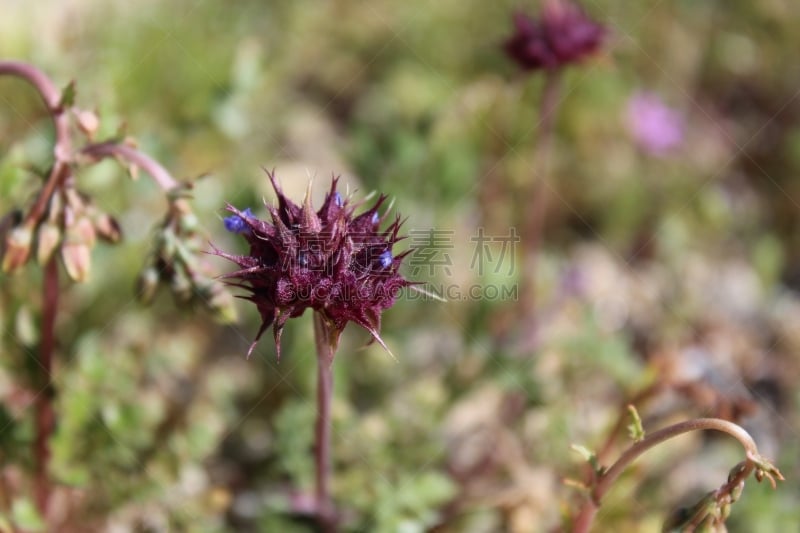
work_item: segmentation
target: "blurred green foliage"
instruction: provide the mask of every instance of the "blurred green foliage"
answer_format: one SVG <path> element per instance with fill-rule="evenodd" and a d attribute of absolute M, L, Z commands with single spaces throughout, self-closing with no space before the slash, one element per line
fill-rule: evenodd
<path fill-rule="evenodd" d="M 730 531 L 788 531 L 797 526 L 797 454 L 800 300 L 798 82 L 799 13 L 792 0 L 584 2 L 611 29 L 605 54 L 565 73 L 550 175 L 553 190 L 537 287 L 542 309 L 542 343 L 521 353 L 510 343 L 521 330 L 513 301 L 453 297 L 447 304 L 407 297 L 384 315 L 383 336 L 400 361 L 394 362 L 355 327 L 349 328 L 336 362 L 333 498 L 344 508 L 346 527 L 354 531 L 540 531 L 559 523 L 576 496 L 558 480 L 581 475 L 569 443 L 599 446 L 627 398 L 665 375 L 701 376 L 728 397 L 742 394 L 760 406 L 746 425 L 789 478 L 776 494 L 752 482 L 732 511 Z M 270 193 L 261 167 L 275 168 L 286 189 L 298 200 L 311 174 L 321 195 L 330 173 L 341 174 L 352 190 L 389 192 L 410 229 L 442 228 L 452 232 L 451 271 L 417 272 L 430 286 L 515 285 L 521 276 L 518 248 L 513 270 L 477 272 L 473 260 L 475 229 L 505 236 L 531 202 L 520 193 L 535 176 L 534 150 L 541 76 L 522 77 L 501 53 L 514 8 L 535 12 L 538 2 L 255 1 L 121 2 L 5 2 L 0 22 L 2 55 L 34 62 L 62 86 L 75 79 L 78 105 L 99 110 L 102 138 L 124 130 L 179 178 L 194 180 L 193 202 L 215 246 L 235 252 L 243 245 L 221 227 L 224 202 L 256 209 Z M 243 356 L 259 322 L 254 309 L 241 306 L 242 324 L 222 327 L 161 297 L 146 310 L 134 302 L 133 285 L 163 205 L 157 189 L 144 178 L 134 184 L 110 161 L 77 176 L 102 207 L 121 216 L 124 243 L 94 250 L 95 274 L 88 284 L 66 287 L 59 316 L 56 373 L 58 426 L 53 445 L 52 474 L 62 488 L 57 497 L 62 527 L 160 531 L 310 531 L 308 523 L 287 514 L 294 491 L 309 491 L 313 480 L 314 363 L 310 317 L 289 322 L 281 363 L 265 339 L 249 362 Z M 3 476 L 0 528 L 42 529 L 29 497 L 32 429 L 41 272 L 34 269 L 15 278 L 0 277 L 0 466 Z M 702 462 L 727 445 L 697 438 L 654 455 L 620 482 L 599 519 L 597 530 L 658 531 L 667 509 L 692 493 L 717 487 L 739 455 L 722 464 Z M 28 199 L 36 173 L 50 164 L 52 131 L 35 93 L 18 80 L 0 78 L 0 213 Z M 654 91 L 686 118 L 686 139 L 680 151 L 660 160 L 638 151 L 626 127 L 626 102 L 638 90 Z M 710 415 L 714 409 L 676 395 L 641 411 L 646 430 L 682 416 Z M 220 274 L 230 266 L 214 260 Z"/>

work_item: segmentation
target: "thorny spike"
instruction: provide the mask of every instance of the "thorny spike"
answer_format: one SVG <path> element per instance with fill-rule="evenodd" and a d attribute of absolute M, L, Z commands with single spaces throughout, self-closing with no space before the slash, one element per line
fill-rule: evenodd
<path fill-rule="evenodd" d="M 251 344 L 247 352 L 246 359 L 250 360 L 249 359 L 253 351 L 266 329 L 270 325 L 267 321 L 263 321 L 259 329 L 255 338 Z"/>
<path fill-rule="evenodd" d="M 302 210 L 302 227 L 304 231 L 308 231 L 314 233 L 318 233 L 321 231 L 322 227 L 321 221 L 311 205 L 312 189 L 312 181 L 309 181 L 307 188 Z"/>

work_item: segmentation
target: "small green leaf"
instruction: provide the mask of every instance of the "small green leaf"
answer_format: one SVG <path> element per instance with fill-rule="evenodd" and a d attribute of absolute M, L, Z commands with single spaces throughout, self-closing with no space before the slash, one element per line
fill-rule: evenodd
<path fill-rule="evenodd" d="M 73 79 L 62 91 L 61 98 L 58 105 L 58 108 L 63 110 L 71 107 L 74 105 L 76 93 L 75 83 Z"/>
<path fill-rule="evenodd" d="M 630 424 L 627 426 L 629 435 L 634 442 L 641 442 L 645 437 L 645 433 L 640 416 L 634 405 L 628 405 L 627 408 L 632 420 Z"/>
<path fill-rule="evenodd" d="M 598 463 L 596 454 L 587 448 L 581 445 L 572 444 L 570 447 L 573 451 L 579 454 L 585 461 L 589 463 L 592 468 L 598 475 L 602 475 L 605 469 Z"/>

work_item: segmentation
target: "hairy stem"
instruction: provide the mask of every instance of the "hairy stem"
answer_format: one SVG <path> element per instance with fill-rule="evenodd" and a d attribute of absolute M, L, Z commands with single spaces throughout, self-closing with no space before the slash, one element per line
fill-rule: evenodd
<path fill-rule="evenodd" d="M 523 213 L 523 233 L 522 237 L 523 253 L 523 271 L 520 301 L 522 322 L 528 331 L 524 346 L 535 343 L 536 335 L 535 313 L 536 303 L 535 287 L 538 257 L 549 202 L 550 190 L 548 183 L 549 163 L 552 141 L 554 119 L 559 105 L 560 77 L 558 70 L 546 71 L 544 86 L 540 104 L 539 132 L 535 149 L 534 162 L 536 170 L 536 176 L 531 186 L 523 194 L 524 199 L 530 198 L 530 204 L 525 205 Z"/>
<path fill-rule="evenodd" d="M 701 430 L 713 430 L 726 433 L 737 439 L 745 450 L 748 463 L 747 476 L 755 466 L 752 459 L 758 456 L 757 448 L 753 439 L 743 428 L 729 421 L 713 418 L 701 418 L 678 423 L 649 434 L 642 440 L 634 444 L 622 454 L 618 460 L 598 477 L 593 487 L 590 495 L 579 512 L 573 526 L 572 533 L 588 533 L 598 510 L 602 499 L 616 480 L 628 466 L 646 451 L 672 438 L 685 433 Z"/>
<path fill-rule="evenodd" d="M 331 406 L 333 387 L 333 380 L 332 363 L 338 343 L 339 332 L 329 325 L 320 313 L 314 312 L 314 319 L 315 339 L 316 343 L 318 376 L 317 385 L 317 416 L 315 430 L 316 501 L 317 520 L 321 529 L 326 532 L 332 532 L 336 530 L 335 510 L 329 494 L 331 431 Z"/>
<path fill-rule="evenodd" d="M 53 355 L 55 348 L 55 325 L 59 299 L 59 285 L 57 263 L 55 257 L 51 257 L 44 267 L 42 332 L 38 363 L 42 373 L 42 391 L 37 398 L 36 405 L 36 432 L 34 446 L 36 469 L 35 500 L 40 513 L 44 516 L 47 510 L 50 492 L 50 483 L 48 471 L 50 452 L 49 441 L 55 425 L 55 416 L 53 406 L 53 402 L 55 395 L 52 376 L 53 364 Z"/>

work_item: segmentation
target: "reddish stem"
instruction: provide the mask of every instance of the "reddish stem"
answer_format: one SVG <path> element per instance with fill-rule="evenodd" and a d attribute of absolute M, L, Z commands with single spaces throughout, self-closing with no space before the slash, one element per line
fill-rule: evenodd
<path fill-rule="evenodd" d="M 317 388 L 317 416 L 315 430 L 316 501 L 317 520 L 321 529 L 326 532 L 336 532 L 335 510 L 329 492 L 331 433 L 331 404 L 333 388 L 333 378 L 332 365 L 335 352 L 338 342 L 339 332 L 327 324 L 323 316 L 315 311 L 314 316 L 315 337 L 317 352 L 318 373 Z"/>
<path fill-rule="evenodd" d="M 173 190 L 180 188 L 181 184 L 158 162 L 146 154 L 130 146 L 112 141 L 87 145 L 81 149 L 81 153 L 95 158 L 119 157 L 139 167 L 152 177 L 161 189 L 168 193 Z M 169 203 L 172 208 L 184 213 L 189 212 L 191 208 L 184 198 L 172 198 Z"/>
<path fill-rule="evenodd" d="M 157 183 L 165 192 L 180 187 L 180 183 L 176 181 L 162 165 L 147 155 L 127 145 L 110 141 L 101 143 L 88 145 L 81 149 L 81 152 L 87 155 L 98 158 L 109 157 L 121 157 L 146 171 Z"/>
<path fill-rule="evenodd" d="M 36 401 L 36 434 L 33 451 L 36 463 L 36 501 L 41 514 L 46 514 L 50 490 L 48 467 L 50 453 L 49 442 L 55 423 L 53 400 L 55 394 L 52 377 L 53 355 L 55 348 L 55 324 L 58 305 L 59 289 L 57 264 L 55 258 L 51 258 L 44 267 L 43 298 L 42 338 L 39 356 L 39 361 L 42 371 L 44 389 Z M 56 190 L 69 182 L 72 178 L 71 165 L 73 158 L 68 109 L 62 105 L 62 91 L 40 70 L 32 65 L 17 61 L 0 61 L 0 75 L 9 75 L 23 79 L 34 87 L 44 102 L 55 128 L 54 161 L 46 182 L 39 193 L 33 205 L 26 215 L 26 222 L 36 226 L 46 214 L 50 199 Z M 84 147 L 82 153 L 96 157 L 119 156 L 143 169 L 167 192 L 181 185 L 155 160 L 131 147 L 115 143 L 101 143 Z M 185 212 L 190 211 L 185 199 L 170 199 L 170 208 Z"/>
<path fill-rule="evenodd" d="M 53 121 L 55 129 L 54 164 L 47 181 L 27 217 L 29 220 L 38 222 L 46 211 L 49 200 L 55 188 L 71 176 L 69 165 L 72 160 L 72 145 L 69 133 L 69 115 L 61 105 L 62 93 L 45 74 L 33 65 L 17 61 L 0 61 L 0 75 L 11 75 L 25 80 L 34 86 L 44 102 Z M 129 146 L 112 142 L 106 142 L 86 146 L 80 152 L 95 157 L 121 157 L 145 170 L 165 192 L 181 186 L 179 182 L 175 180 L 165 168 L 156 161 L 145 154 Z M 174 203 L 179 209 L 183 207 L 184 202 L 179 199 Z"/>
<path fill-rule="evenodd" d="M 37 506 L 41 514 L 45 516 L 47 511 L 50 492 L 50 483 L 48 471 L 49 460 L 51 455 L 49 443 L 55 424 L 55 418 L 53 404 L 55 393 L 52 376 L 53 364 L 53 356 L 56 341 L 55 332 L 55 326 L 57 311 L 59 303 L 59 285 L 57 264 L 55 256 L 50 258 L 44 268 L 43 293 L 43 308 L 41 342 L 39 353 L 39 364 L 44 382 L 42 391 L 37 398 L 36 407 L 36 436 L 34 445 L 36 464 L 36 486 L 35 495 Z"/>
<path fill-rule="evenodd" d="M 572 533 L 588 533 L 600 506 L 602 499 L 619 476 L 632 462 L 649 449 L 676 436 L 689 432 L 700 430 L 714 430 L 724 432 L 734 437 L 741 443 L 745 450 L 748 463 L 747 475 L 754 469 L 753 458 L 759 457 L 756 445 L 751 436 L 742 428 L 736 424 L 725 420 L 712 418 L 701 418 L 678 423 L 649 434 L 642 440 L 634 444 L 624 452 L 616 462 L 599 476 L 583 506 L 580 510 L 573 525 Z"/>
<path fill-rule="evenodd" d="M 540 121 L 538 126 L 539 132 L 535 149 L 536 176 L 532 185 L 524 195 L 525 199 L 530 198 L 530 204 L 525 204 L 523 215 L 523 233 L 522 237 L 523 253 L 523 275 L 521 279 L 520 303 L 521 323 L 525 325 L 527 332 L 523 347 L 535 344 L 537 332 L 535 317 L 536 301 L 535 287 L 538 257 L 549 203 L 550 189 L 548 183 L 549 163 L 553 134 L 553 125 L 559 102 L 558 97 L 560 90 L 560 76 L 558 70 L 548 70 L 545 75 L 545 82 L 540 104 Z"/>
<path fill-rule="evenodd" d="M 41 70 L 24 62 L 12 61 L 0 61 L 0 75 L 11 75 L 25 80 L 34 86 L 44 102 L 52 119 L 55 128 L 54 163 L 45 185 L 42 189 L 33 206 L 26 217 L 28 221 L 38 222 L 46 211 L 51 196 L 59 184 L 67 180 L 71 176 L 69 165 L 71 158 L 72 147 L 69 132 L 69 122 L 67 112 L 61 105 L 61 92 L 54 84 Z"/>

